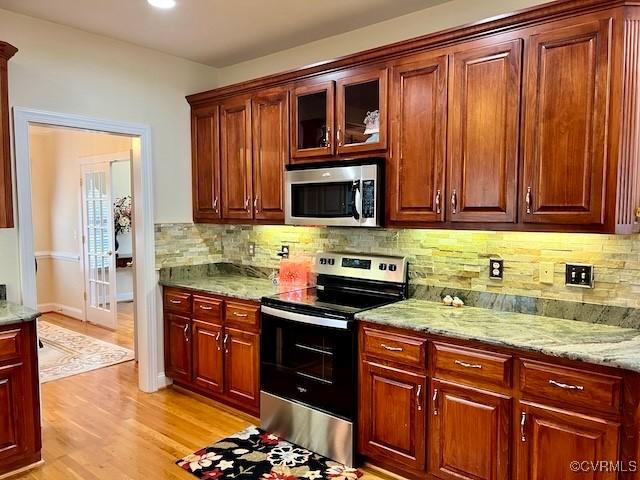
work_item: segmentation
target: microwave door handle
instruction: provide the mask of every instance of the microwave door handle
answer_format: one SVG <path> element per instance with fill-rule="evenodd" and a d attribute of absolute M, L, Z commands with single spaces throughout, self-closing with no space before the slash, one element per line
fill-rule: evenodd
<path fill-rule="evenodd" d="M 358 205 L 362 202 L 360 190 L 360 180 L 354 180 L 352 187 L 352 211 L 353 217 L 356 221 L 360 221 L 360 212 L 358 209 Z"/>

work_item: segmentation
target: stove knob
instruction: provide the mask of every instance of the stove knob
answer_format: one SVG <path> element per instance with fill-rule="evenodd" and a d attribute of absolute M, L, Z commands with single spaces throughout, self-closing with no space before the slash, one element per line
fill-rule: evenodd
<path fill-rule="evenodd" d="M 326 265 L 327 263 L 327 259 L 325 258 L 320 258 L 320 264 L 322 265 Z"/>
<path fill-rule="evenodd" d="M 394 264 L 389 264 L 389 271 L 395 272 L 397 270 L 397 266 Z"/>
<path fill-rule="evenodd" d="M 387 268 L 387 264 L 383 263 L 379 264 L 379 269 L 383 271 L 385 271 Z"/>
<path fill-rule="evenodd" d="M 333 266 L 335 263 L 335 259 L 331 258 L 329 259 L 328 260 L 328 264 Z"/>

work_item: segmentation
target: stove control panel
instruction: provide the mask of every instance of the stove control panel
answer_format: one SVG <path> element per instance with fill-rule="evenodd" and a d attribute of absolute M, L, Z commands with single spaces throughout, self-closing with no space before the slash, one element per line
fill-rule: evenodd
<path fill-rule="evenodd" d="M 407 281 L 407 261 L 405 257 L 395 257 L 362 255 L 349 253 L 322 253 L 317 255 L 316 262 L 316 273 L 320 274 L 367 279 L 402 283 Z"/>

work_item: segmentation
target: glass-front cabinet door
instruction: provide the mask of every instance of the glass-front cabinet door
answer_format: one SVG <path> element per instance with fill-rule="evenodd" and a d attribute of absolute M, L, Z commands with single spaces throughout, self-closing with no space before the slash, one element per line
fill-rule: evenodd
<path fill-rule="evenodd" d="M 292 103 L 291 155 L 293 159 L 304 159 L 316 157 L 324 157 L 333 155 L 335 151 L 334 132 L 334 96 L 335 88 L 334 81 L 296 86 L 293 90 Z"/>
<path fill-rule="evenodd" d="M 337 94 L 336 103 L 337 107 L 336 116 L 337 129 L 336 134 L 336 146 L 338 154 L 373 151 L 386 149 L 387 143 L 387 69 L 378 69 L 343 78 L 337 81 L 336 88 Z"/>

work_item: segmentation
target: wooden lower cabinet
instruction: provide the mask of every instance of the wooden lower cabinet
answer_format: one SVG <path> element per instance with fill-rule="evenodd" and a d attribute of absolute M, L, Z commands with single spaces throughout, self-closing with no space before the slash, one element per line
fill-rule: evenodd
<path fill-rule="evenodd" d="M 229 398 L 257 409 L 259 405 L 259 337 L 257 333 L 246 332 L 231 328 L 225 328 L 225 393 Z"/>
<path fill-rule="evenodd" d="M 222 341 L 223 327 L 221 326 L 198 320 L 193 320 L 193 331 L 192 335 L 193 347 L 193 382 L 200 387 L 211 392 L 221 393 L 223 390 L 223 360 Z"/>
<path fill-rule="evenodd" d="M 603 480 L 614 480 L 618 478 L 618 473 L 603 468 L 598 471 L 592 467 L 601 461 L 616 463 L 619 457 L 620 424 L 603 419 L 526 402 L 520 402 L 520 424 L 517 442 L 518 446 L 517 480 L 574 480 L 578 479 Z M 572 462 L 580 462 L 579 467 L 584 471 L 572 472 Z"/>
<path fill-rule="evenodd" d="M 164 292 L 165 354 L 165 372 L 177 385 L 230 405 L 256 416 L 259 410 L 259 306 L 255 303 L 167 287 Z"/>
<path fill-rule="evenodd" d="M 429 472 L 444 480 L 467 480 L 506 480 L 510 478 L 511 397 L 436 380 L 432 380 L 429 431 Z"/>
<path fill-rule="evenodd" d="M 0 478 L 12 471 L 26 467 L 41 460 L 41 432 L 38 373 L 36 343 L 36 321 L 0 327 Z"/>
<path fill-rule="evenodd" d="M 191 318 L 171 313 L 165 313 L 165 370 L 167 375 L 173 379 L 185 381 L 190 381 L 192 372 L 191 365 L 192 352 L 190 343 L 191 339 L 190 328 L 191 330 Z"/>
<path fill-rule="evenodd" d="M 424 470 L 425 465 L 426 415 L 426 404 L 427 382 L 425 375 L 365 361 L 362 365 L 360 383 L 360 451 L 368 457 L 383 459 L 385 464 L 390 462 L 413 472 Z"/>

